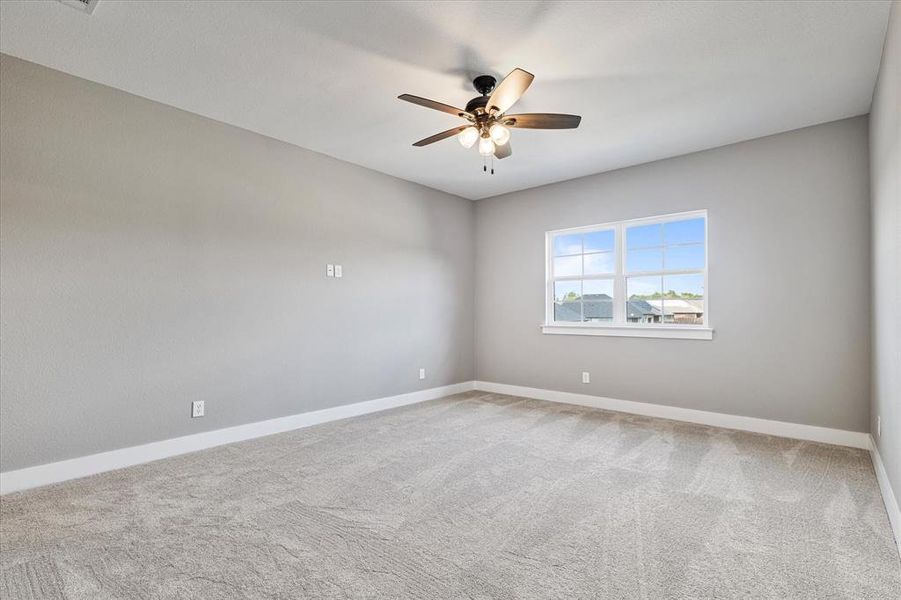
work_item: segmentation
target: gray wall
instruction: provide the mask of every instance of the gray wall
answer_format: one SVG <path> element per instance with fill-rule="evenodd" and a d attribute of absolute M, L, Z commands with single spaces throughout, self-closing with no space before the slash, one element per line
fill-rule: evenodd
<path fill-rule="evenodd" d="M 473 379 L 473 203 L 7 56 L 0 57 L 0 323 L 2 342 L 0 358 L 0 467 L 3 471 L 207 430 Z M 190 400 L 206 400 L 206 418 L 190 420 Z M 325 278 L 327 261 L 344 264 L 344 279 Z M 417 380 L 420 365 L 429 371 L 426 381 Z"/>
<path fill-rule="evenodd" d="M 896 496 L 901 501 L 901 122 L 899 118 L 901 103 L 901 5 L 896 0 L 892 7 L 884 52 L 872 108 L 870 124 L 871 187 L 872 197 L 873 313 L 873 366 L 871 418 L 871 429 Z M 875 419 L 881 417 L 883 434 L 877 437 Z"/>
<path fill-rule="evenodd" d="M 858 117 L 640 166 L 500 196 L 476 203 L 476 361 L 479 380 L 574 392 L 857 431 L 868 431 L 870 310 L 868 150 L 867 117 Z M 544 233 L 548 230 L 704 208 L 708 209 L 710 315 L 716 338 L 711 341 L 544 335 L 537 328 L 544 318 Z M 582 370 L 592 372 L 591 385 L 580 384 Z"/>
<path fill-rule="evenodd" d="M 141 443 L 472 379 L 478 379 L 862 431 L 869 430 L 870 364 L 868 126 L 865 116 L 472 203 L 6 56 L 0 58 L 0 468 L 4 471 Z M 545 230 L 700 208 L 710 210 L 710 290 L 713 342 L 542 335 Z M 874 116 L 874 231 L 876 314 L 892 314 L 892 330 L 875 318 L 874 411 L 891 423 L 880 444 L 894 481 L 898 482 L 898 310 L 898 245 L 898 186 L 897 81 L 888 89 L 885 64 Z M 189 402 L 206 400 L 207 417 L 190 420 Z M 326 262 L 344 264 L 345 278 L 324 277 Z M 578 383 L 583 369 L 593 372 L 591 385 Z M 425 382 L 416 379 L 419 366 L 429 369 Z"/>

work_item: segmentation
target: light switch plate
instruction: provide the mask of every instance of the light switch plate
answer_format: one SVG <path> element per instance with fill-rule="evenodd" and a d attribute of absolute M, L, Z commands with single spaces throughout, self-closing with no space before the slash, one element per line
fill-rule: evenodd
<path fill-rule="evenodd" d="M 419 371 L 419 378 L 420 380 L 424 380 L 426 377 L 426 372 L 425 368 L 420 368 Z"/>
<path fill-rule="evenodd" d="M 334 268 L 334 275 L 336 278 L 340 278 L 343 276 L 343 272 L 342 265 L 335 265 Z"/>
<path fill-rule="evenodd" d="M 334 277 L 335 273 L 334 265 L 330 264 L 327 264 L 327 269 L 326 271 L 327 277 Z"/>

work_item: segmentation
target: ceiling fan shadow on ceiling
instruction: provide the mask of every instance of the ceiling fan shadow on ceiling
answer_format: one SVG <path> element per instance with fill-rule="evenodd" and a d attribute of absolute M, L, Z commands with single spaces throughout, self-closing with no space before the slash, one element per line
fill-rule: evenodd
<path fill-rule="evenodd" d="M 433 135 L 416 142 L 412 146 L 422 147 L 453 136 L 467 149 L 477 145 L 480 156 L 504 159 L 512 155 L 510 143 L 511 128 L 532 129 L 573 129 L 579 126 L 582 116 L 566 114 L 540 113 L 505 114 L 518 101 L 532 83 L 535 76 L 520 68 L 515 68 L 497 85 L 496 79 L 489 75 L 478 76 L 473 81 L 473 86 L 481 95 L 471 99 L 463 110 L 440 102 L 409 94 L 401 94 L 398 98 L 408 102 L 464 118 L 468 123 Z M 487 161 L 483 166 L 483 171 L 488 172 Z M 492 163 L 491 174 L 495 170 Z"/>

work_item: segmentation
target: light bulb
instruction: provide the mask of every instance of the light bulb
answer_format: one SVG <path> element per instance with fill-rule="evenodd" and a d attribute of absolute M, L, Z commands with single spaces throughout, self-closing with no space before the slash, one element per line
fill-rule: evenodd
<path fill-rule="evenodd" d="M 490 137 L 483 137 L 479 139 L 479 143 L 478 150 L 481 156 L 490 156 L 494 154 L 495 149 L 495 145 Z"/>
<path fill-rule="evenodd" d="M 474 127 L 470 126 L 461 131 L 457 136 L 460 143 L 464 148 L 471 148 L 479 137 L 478 129 Z"/>
<path fill-rule="evenodd" d="M 498 145 L 505 145 L 509 140 L 511 135 L 509 129 L 499 123 L 496 122 L 490 126 L 489 132 L 490 136 L 494 143 Z"/>

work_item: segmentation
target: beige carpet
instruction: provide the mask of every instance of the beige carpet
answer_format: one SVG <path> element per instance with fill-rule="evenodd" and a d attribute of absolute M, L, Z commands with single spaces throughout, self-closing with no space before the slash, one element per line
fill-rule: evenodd
<path fill-rule="evenodd" d="M 201 452 L 2 498 L 0 505 L 0 598 L 176 599 L 299 598 L 834 598 L 899 599 L 901 568 L 868 454 L 862 451 L 496 395 L 470 393 L 405 408 Z"/>

